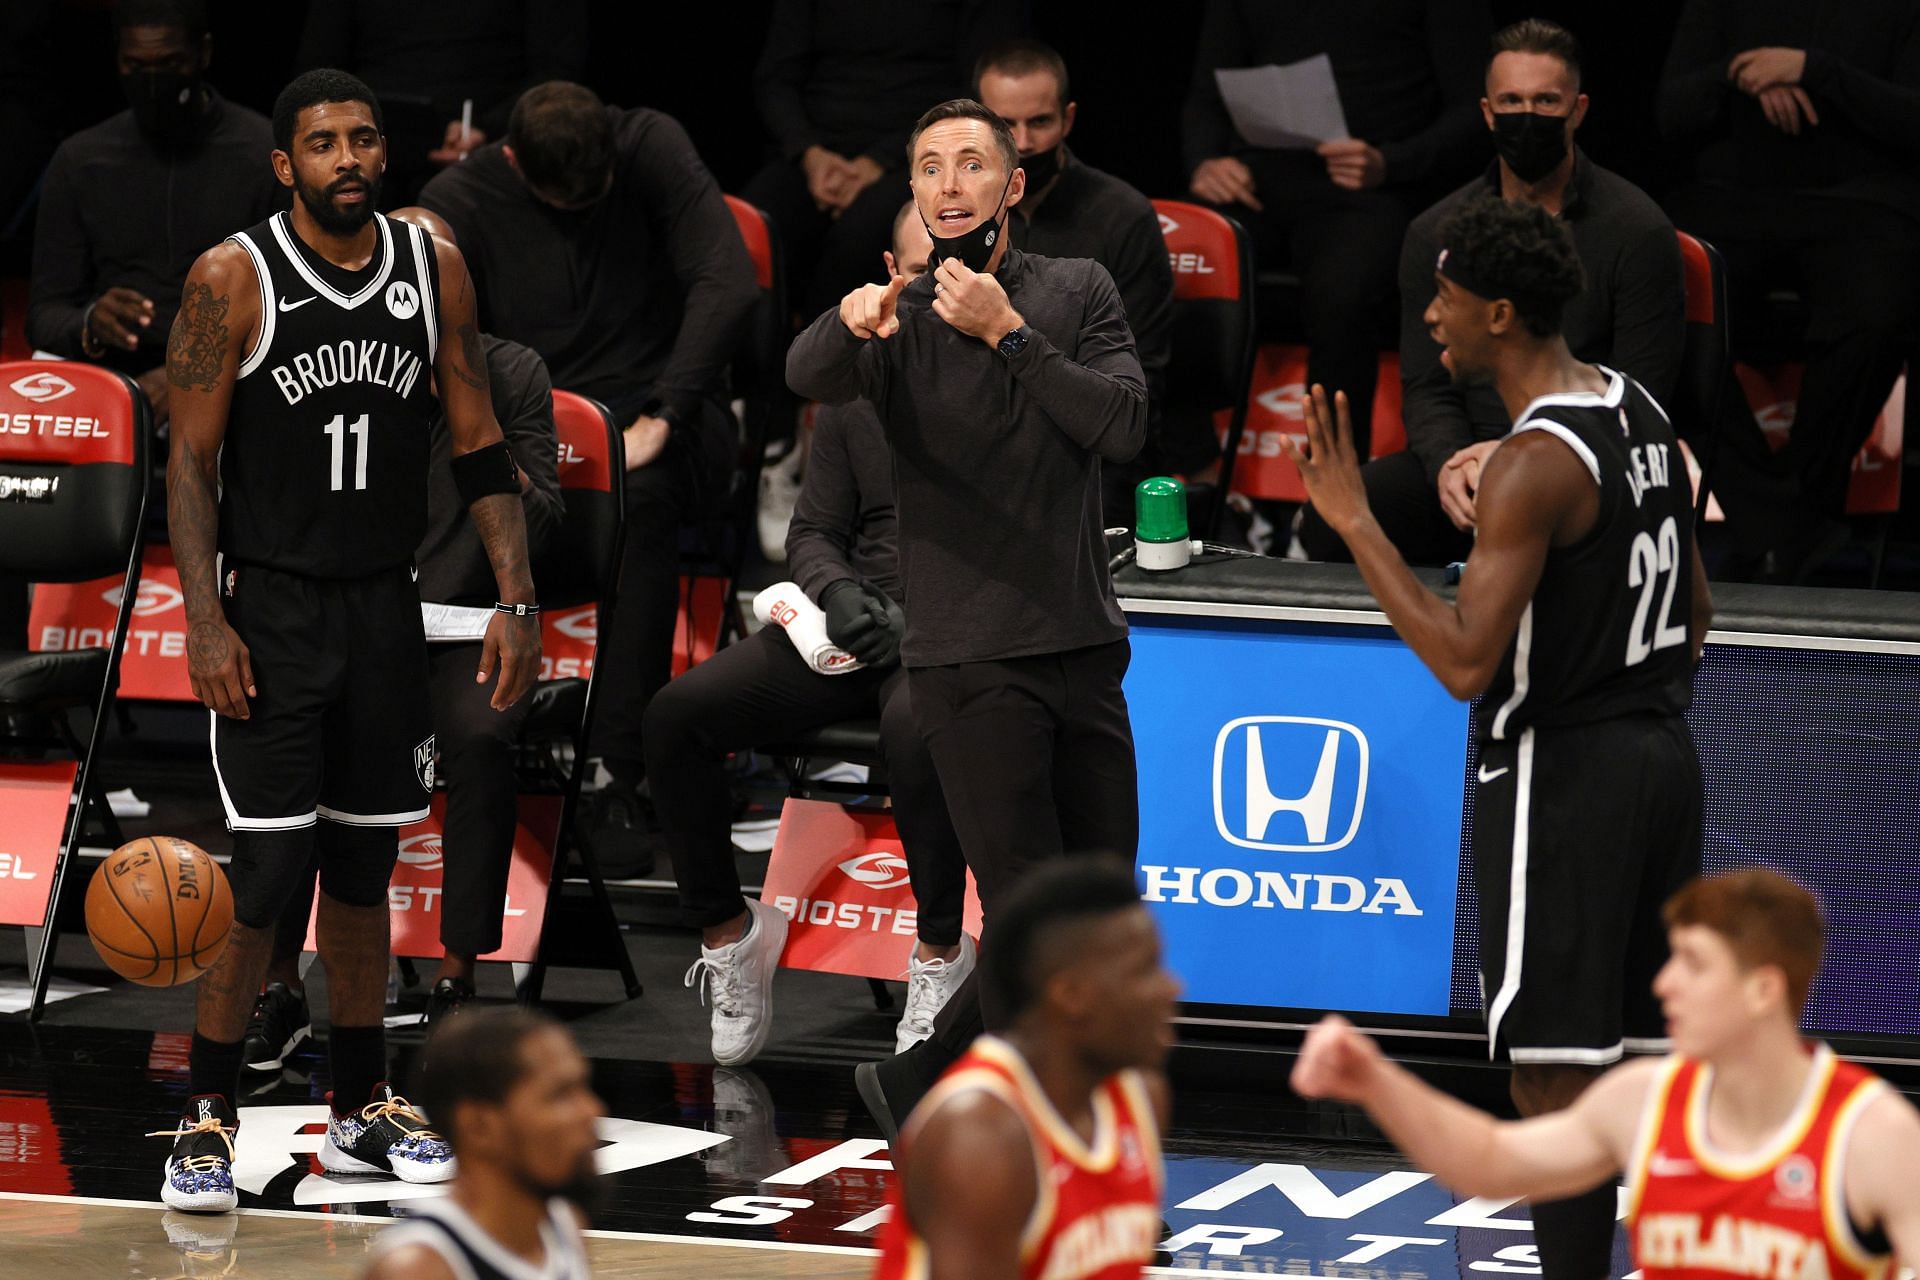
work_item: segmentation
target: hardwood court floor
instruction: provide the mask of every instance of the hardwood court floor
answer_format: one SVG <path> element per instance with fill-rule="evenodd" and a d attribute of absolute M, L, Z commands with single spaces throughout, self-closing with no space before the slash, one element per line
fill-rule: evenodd
<path fill-rule="evenodd" d="M 0 1199 L 0 1270 L 15 1276 L 71 1277 L 75 1280 L 173 1280 L 178 1277 L 297 1278 L 301 1280 L 350 1280 L 365 1271 L 372 1239 L 390 1220 L 252 1210 L 233 1215 L 193 1215 L 142 1207 L 39 1199 Z M 703 1271 L 739 1280 L 862 1280 L 872 1271 L 872 1258 L 864 1253 L 655 1241 L 597 1233 L 588 1241 L 594 1276 L 633 1280 L 674 1280 Z"/>

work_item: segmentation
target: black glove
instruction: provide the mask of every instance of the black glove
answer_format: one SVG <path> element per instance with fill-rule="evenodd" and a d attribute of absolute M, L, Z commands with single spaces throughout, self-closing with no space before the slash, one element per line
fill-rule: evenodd
<path fill-rule="evenodd" d="M 862 661 L 873 667 L 888 667 L 898 662 L 905 626 L 904 613 L 900 606 L 878 589 L 869 585 L 865 588 L 870 604 L 879 608 L 883 621 L 875 630 L 874 657 L 862 656 Z"/>
<path fill-rule="evenodd" d="M 897 659 L 901 631 L 891 627 L 888 611 L 892 601 L 851 579 L 843 579 L 830 585 L 823 594 L 820 603 L 825 614 L 828 639 L 867 666 L 883 665 Z"/>

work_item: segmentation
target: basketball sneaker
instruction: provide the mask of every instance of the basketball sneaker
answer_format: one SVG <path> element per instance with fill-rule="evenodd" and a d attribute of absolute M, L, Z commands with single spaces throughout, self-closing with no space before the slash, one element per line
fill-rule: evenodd
<path fill-rule="evenodd" d="M 977 960 L 977 951 L 973 938 L 963 933 L 960 940 L 959 951 L 955 958 L 926 960 L 909 958 L 907 1001 L 896 1030 L 896 1054 L 904 1053 L 913 1045 L 932 1036 L 934 1019 L 973 970 Z"/>
<path fill-rule="evenodd" d="M 455 1175 L 455 1160 L 448 1142 L 428 1126 L 424 1116 L 403 1098 L 396 1095 L 389 1084 L 376 1085 L 371 1101 L 359 1111 L 343 1117 L 330 1109 L 326 1139 L 319 1153 L 320 1164 L 329 1172 L 347 1174 L 390 1174 L 408 1183 L 436 1183 L 449 1180 Z"/>
<path fill-rule="evenodd" d="M 166 1165 L 160 1197 L 167 1208 L 193 1212 L 232 1212 L 238 1205 L 232 1173 L 237 1120 L 230 1104 L 221 1095 L 209 1094 L 193 1096 L 174 1130 L 150 1132 L 149 1137 L 172 1137 L 175 1141 Z"/>
<path fill-rule="evenodd" d="M 284 982 L 269 983 L 257 999 L 245 1034 L 244 1063 L 246 1068 L 256 1071 L 278 1071 L 299 1044 L 311 1035 L 311 1019 L 304 991 L 296 993 Z"/>
<path fill-rule="evenodd" d="M 421 1023 L 430 1026 L 436 1026 L 456 1015 L 461 1009 L 475 998 L 476 992 L 473 984 L 465 979 L 450 976 L 440 978 L 430 990 Z"/>
<path fill-rule="evenodd" d="M 762 1050 L 771 1029 L 771 984 L 788 936 L 788 919 L 784 912 L 769 904 L 748 899 L 748 928 L 741 938 L 720 948 L 701 947 L 701 956 L 688 971 L 683 984 L 691 987 L 704 978 L 700 999 L 711 1006 L 711 1051 L 716 1064 L 733 1067 L 747 1063 Z"/>

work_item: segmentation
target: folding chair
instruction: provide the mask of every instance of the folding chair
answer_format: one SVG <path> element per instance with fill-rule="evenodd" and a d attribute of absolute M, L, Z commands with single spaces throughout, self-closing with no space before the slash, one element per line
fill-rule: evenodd
<path fill-rule="evenodd" d="M 1230 417 L 1213 508 L 1195 527 L 1215 534 L 1224 509 L 1247 416 L 1256 340 L 1255 291 L 1251 239 L 1237 222 L 1213 210 L 1184 201 L 1153 200 L 1174 272 L 1172 350 L 1166 377 L 1164 412 L 1207 415 L 1228 410 Z"/>
<path fill-rule="evenodd" d="M 624 455 L 621 429 L 603 405 L 578 394 L 556 389 L 552 402 L 560 455 L 559 474 L 565 502 L 562 521 L 534 569 L 542 607 L 544 651 L 551 655 L 578 648 L 582 633 L 596 640 L 609 631 L 624 537 Z M 593 850 L 575 837 L 575 820 L 592 721 L 598 664 L 590 651 L 579 668 L 586 674 L 544 680 L 536 686 L 522 739 L 563 795 L 538 954 L 517 986 L 522 1003 L 537 1003 L 550 963 L 572 963 L 595 933 L 610 943 L 584 961 L 604 968 L 609 958 L 621 974 L 628 999 L 641 994 L 641 986 L 620 935 L 610 899 Z M 570 854 L 577 854 L 591 893 L 585 921 L 573 920 L 564 931 L 558 924 Z M 583 605 L 593 607 L 589 628 L 573 609 Z M 554 747 L 572 748 L 562 761 Z"/>
<path fill-rule="evenodd" d="M 4 744 L 10 758 L 19 745 L 65 748 L 72 761 L 0 760 L 0 830 L 6 831 L 10 854 L 0 886 L 0 924 L 26 926 L 32 990 L 28 1017 L 38 1019 L 44 1003 L 57 936 L 54 919 L 86 814 L 93 811 L 118 838 L 90 769 L 117 685 L 119 664 L 138 590 L 140 533 L 146 504 L 150 417 L 146 399 L 128 378 L 100 367 L 66 362 L 20 361 L 0 364 L 0 573 L 32 582 L 66 583 L 119 575 L 121 588 L 106 645 L 57 651 L 0 653 L 0 721 L 13 714 L 48 718 L 54 737 L 44 743 Z M 66 713 L 79 705 L 91 709 L 91 724 L 84 744 L 73 732 Z"/>

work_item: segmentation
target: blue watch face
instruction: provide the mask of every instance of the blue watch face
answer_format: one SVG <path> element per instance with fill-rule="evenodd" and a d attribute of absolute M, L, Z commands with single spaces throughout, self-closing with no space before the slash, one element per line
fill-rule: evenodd
<path fill-rule="evenodd" d="M 1000 352 L 1007 356 L 1013 356 L 1023 350 L 1028 340 L 1028 335 L 1024 329 L 1015 329 L 1004 336 L 997 345 Z"/>

